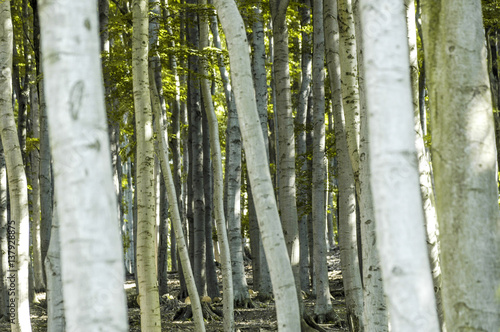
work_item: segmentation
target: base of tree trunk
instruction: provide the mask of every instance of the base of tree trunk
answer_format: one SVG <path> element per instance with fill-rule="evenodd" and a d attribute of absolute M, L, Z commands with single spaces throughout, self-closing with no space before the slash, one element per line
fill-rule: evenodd
<path fill-rule="evenodd" d="M 248 309 L 255 308 L 255 306 L 251 298 L 243 298 L 239 299 L 235 299 L 234 303 L 234 307 L 237 308 L 241 308 Z"/>
<path fill-rule="evenodd" d="M 223 316 L 223 312 L 213 307 L 210 303 L 202 302 L 202 308 L 203 318 L 209 321 L 219 321 Z M 186 305 L 188 306 L 183 307 L 178 310 L 174 316 L 173 320 L 187 320 L 193 317 L 193 314 L 191 305 Z"/>
<path fill-rule="evenodd" d="M 319 326 L 317 322 L 322 323 L 330 322 L 339 327 L 343 327 L 342 325 L 342 321 L 339 316 L 335 313 L 336 312 L 332 310 L 324 315 L 314 315 L 314 317 L 304 312 L 301 322 L 301 332 L 311 332 L 315 331 L 326 332 L 326 330 Z"/>
<path fill-rule="evenodd" d="M 273 299 L 273 294 L 271 293 L 262 293 L 260 291 L 256 297 L 257 300 L 261 302 L 265 302 L 272 301 Z"/>

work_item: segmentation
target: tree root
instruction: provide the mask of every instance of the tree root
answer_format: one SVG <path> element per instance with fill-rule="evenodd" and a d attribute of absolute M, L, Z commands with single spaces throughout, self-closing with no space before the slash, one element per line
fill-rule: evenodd
<path fill-rule="evenodd" d="M 235 298 L 234 307 L 237 308 L 244 308 L 246 309 L 255 308 L 255 306 L 251 298 L 242 298 L 237 300 Z"/>
<path fill-rule="evenodd" d="M 223 312 L 213 307 L 210 303 L 202 302 L 202 308 L 203 318 L 209 321 L 219 321 L 223 316 Z M 191 305 L 187 305 L 178 309 L 174 316 L 173 320 L 187 320 L 193 317 L 193 314 Z"/>
<path fill-rule="evenodd" d="M 343 327 L 342 321 L 335 311 L 331 309 L 327 314 L 321 315 L 314 315 L 314 317 L 304 312 L 301 322 L 301 332 L 314 332 L 316 331 L 325 332 L 327 331 L 316 323 L 316 321 L 322 324 L 328 322 L 333 324 L 338 327 Z"/>

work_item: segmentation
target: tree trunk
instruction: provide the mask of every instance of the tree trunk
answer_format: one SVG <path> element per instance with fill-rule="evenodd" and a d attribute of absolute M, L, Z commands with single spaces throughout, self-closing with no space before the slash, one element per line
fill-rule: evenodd
<path fill-rule="evenodd" d="M 380 4 L 382 8 L 391 8 L 384 20 L 380 20 L 380 13 L 367 0 L 360 0 L 360 9 L 363 37 L 365 61 L 366 95 L 370 144 L 370 164 L 376 222 L 377 245 L 379 249 L 385 292 L 387 296 L 391 327 L 394 331 L 438 331 L 439 327 L 429 263 L 425 242 L 424 221 L 421 198 L 413 126 L 413 109 L 409 78 L 409 55 L 404 4 L 399 1 L 387 0 Z M 383 68 L 379 64 L 380 59 L 386 59 Z"/>
<path fill-rule="evenodd" d="M 314 312 L 319 323 L 324 323 L 332 313 L 332 304 L 330 298 L 328 275 L 326 256 L 327 253 L 325 232 L 326 228 L 326 214 L 325 187 L 326 173 L 325 142 L 325 123 L 324 58 L 325 50 L 323 16 L 323 0 L 313 0 L 313 25 L 314 29 L 313 42 L 313 58 L 312 62 L 313 84 L 313 137 L 312 202 L 314 257 L 314 273 L 316 280 L 316 301 Z"/>
<path fill-rule="evenodd" d="M 500 306 L 496 296 L 500 279 L 500 258 L 499 254 L 500 228 L 498 206 L 496 152 L 490 86 L 487 70 L 485 44 L 480 1 L 444 1 L 422 1 L 423 27 L 431 115 L 432 141 L 432 156 L 436 193 L 436 208 L 439 224 L 443 289 L 442 294 L 445 322 L 448 331 L 470 330 L 494 331 L 500 326 Z"/>
<path fill-rule="evenodd" d="M 52 176 L 51 155 L 49 143 L 49 133 L 44 91 L 42 80 L 38 85 L 40 105 L 39 113 L 40 117 L 40 176 L 39 180 L 40 184 L 40 197 L 41 225 L 40 229 L 41 249 L 41 256 L 42 262 L 45 262 L 51 235 L 51 229 L 53 210 Z"/>
<path fill-rule="evenodd" d="M 245 38 L 245 26 L 235 3 L 231 1 L 216 0 L 214 3 L 226 35 L 232 71 L 232 78 L 242 137 L 245 147 L 248 168 L 261 235 L 269 266 L 276 302 L 278 326 L 279 331 L 300 331 L 300 312 L 294 277 L 289 261 L 286 247 L 280 223 L 269 170 L 267 160 L 261 159 L 261 152 L 265 149 L 263 136 L 257 112 L 251 72 L 250 58 L 248 52 L 248 44 Z"/>
<path fill-rule="evenodd" d="M 296 147 L 298 163 L 300 168 L 299 173 L 300 174 L 297 185 L 298 196 L 297 199 L 299 238 L 300 240 L 300 281 L 302 291 L 310 292 L 309 267 L 309 242 L 313 240 L 308 237 L 308 218 L 310 202 L 308 201 L 310 186 L 310 182 L 308 178 L 308 168 L 306 142 L 306 122 L 308 106 L 308 99 L 311 92 L 312 64 L 311 33 L 307 31 L 302 31 L 302 60 L 301 64 L 302 78 L 298 104 L 297 113 L 295 120 L 295 126 L 298 130 L 296 137 Z M 311 4 L 309 0 L 304 0 L 303 4 L 300 8 L 301 18 L 301 27 L 304 29 L 311 27 Z"/>
<path fill-rule="evenodd" d="M 293 272 L 296 280 L 298 290 L 300 290 L 300 279 L 299 274 L 300 262 L 300 258 L 298 230 L 298 222 L 296 202 L 295 171 L 295 150 L 294 129 L 292 113 L 290 76 L 289 69 L 288 32 L 286 17 L 286 12 L 289 0 L 281 1 L 273 0 L 271 3 L 271 12 L 273 23 L 273 34 L 274 56 L 273 60 L 274 68 L 274 78 L 276 94 L 276 104 L 275 113 L 277 114 L 278 136 L 278 162 L 277 166 L 278 186 L 280 216 Z"/>
<path fill-rule="evenodd" d="M 168 293 L 168 276 L 167 272 L 168 268 L 168 234 L 169 236 L 168 227 L 168 201 L 166 195 L 166 189 L 165 184 L 162 177 L 160 180 L 160 203 L 159 212 L 160 222 L 158 230 L 159 235 L 158 250 L 157 261 L 158 283 L 158 289 L 160 298 L 163 295 Z"/>
<path fill-rule="evenodd" d="M 141 306 L 141 329 L 149 331 L 160 331 L 161 324 L 154 244 L 155 233 L 155 204 L 153 180 L 154 163 L 152 115 L 148 74 L 148 2 L 144 0 L 134 0 L 132 6 L 134 27 L 133 31 L 132 62 L 133 76 L 136 135 L 136 171 L 137 225 L 136 257 L 139 295 Z"/>
<path fill-rule="evenodd" d="M 204 332 L 205 328 L 201 304 L 192 268 L 190 263 L 188 250 L 183 232 L 182 225 L 178 208 L 175 186 L 169 164 L 168 155 L 168 135 L 164 117 L 160 112 L 159 100 L 154 81 L 150 78 L 153 106 L 155 112 L 156 124 L 156 133 L 159 140 L 157 152 L 161 163 L 162 173 L 167 189 L 168 200 L 170 201 L 172 223 L 176 234 L 176 241 L 185 282 L 190 296 L 192 309 L 196 331 Z"/>
<path fill-rule="evenodd" d="M 217 225 L 217 233 L 221 257 L 223 289 L 224 294 L 223 299 L 224 327 L 224 331 L 228 332 L 234 330 L 234 296 L 230 250 L 230 246 L 227 233 L 223 202 L 223 188 L 222 161 L 218 125 L 217 118 L 214 110 L 208 83 L 207 79 L 202 79 L 202 92 L 204 97 L 206 117 L 208 122 L 213 169 L 214 195 L 214 215 Z M 200 47 L 208 47 L 208 24 L 203 20 L 200 26 L 201 38 Z M 206 66 L 205 59 L 203 59 L 202 68 L 204 73 Z M 226 102 L 230 95 L 226 94 Z M 220 44 L 215 46 L 220 48 Z M 228 102 L 228 107 L 232 108 Z"/>
<path fill-rule="evenodd" d="M 240 197 L 241 181 L 241 139 L 238 122 L 238 116 L 235 109 L 229 109 L 228 120 L 226 142 L 226 177 L 227 189 L 226 218 L 228 226 L 228 235 L 230 247 L 232 274 L 235 307 L 246 307 L 251 306 L 251 302 L 246 281 L 243 258 L 243 251 L 241 231 Z"/>
<path fill-rule="evenodd" d="M 266 65 L 265 38 L 262 11 L 258 6 L 254 8 L 254 14 L 257 16 L 252 27 L 253 35 L 252 42 L 254 50 L 252 60 L 252 71 L 254 86 L 256 93 L 256 102 L 265 145 L 267 159 L 269 160 L 268 116 L 268 104 L 267 81 Z M 272 297 L 272 287 L 267 262 L 261 240 L 255 208 L 251 191 L 251 186 L 248 186 L 248 201 L 251 249 L 252 255 L 252 263 L 254 275 L 254 283 L 253 288 L 259 292 L 259 298 L 262 300 L 268 299 Z M 246 175 L 248 179 L 248 171 Z"/>
<path fill-rule="evenodd" d="M 439 255 L 440 251 L 438 237 L 439 237 L 437 215 L 436 216 L 434 193 L 430 163 L 425 149 L 420 109 L 419 104 L 419 85 L 417 39 L 415 12 L 415 5 L 414 1 L 410 0 L 407 3 L 406 15 L 408 30 L 408 39 L 410 54 L 410 69 L 412 89 L 412 96 L 414 115 L 415 144 L 417 151 L 419 175 L 425 222 L 427 245 L 427 249 L 431 265 L 434 289 L 436 300 L 437 309 L 441 330 L 445 331 L 441 293 L 441 271 Z"/>
<path fill-rule="evenodd" d="M 8 260 L 9 270 L 7 274 L 7 280 L 9 287 L 9 314 L 8 319 L 11 324 L 11 330 L 15 332 L 22 331 L 31 331 L 28 292 L 29 243 L 29 217 L 27 183 L 12 106 L 12 61 L 13 39 L 13 29 L 10 8 L 10 1 L 0 2 L 0 73 L 0 125 L 0 133 L 5 155 L 5 159 L 8 176 L 8 186 L 10 198 L 10 218 L 7 222 L 7 238 L 9 243 L 8 254 Z"/>
<path fill-rule="evenodd" d="M 341 71 L 342 93 L 343 107 L 345 115 L 346 127 L 346 134 L 350 157 L 356 182 L 358 182 L 359 174 L 359 144 L 360 122 L 359 96 L 358 71 L 358 65 L 356 49 L 355 28 L 354 18 L 352 4 L 352 0 L 338 0 L 339 39 L 339 48 Z"/>
<path fill-rule="evenodd" d="M 61 252 L 59 230 L 60 229 L 59 220 L 57 215 L 56 204 L 54 204 L 54 214 L 52 219 L 51 232 L 51 238 L 46 258 L 45 264 L 47 279 L 47 289 L 46 293 L 47 311 L 47 332 L 64 332 L 66 328 L 63 293 L 63 287 L 61 275 Z"/>
<path fill-rule="evenodd" d="M 200 68 L 198 55 L 191 54 L 188 59 L 190 72 L 188 80 L 188 112 L 190 112 L 189 130 L 192 136 L 191 149 L 192 176 L 193 204 L 193 228 L 190 229 L 190 239 L 192 230 L 193 237 L 193 252 L 193 270 L 195 274 L 195 279 L 200 295 L 206 295 L 206 270 L 205 266 L 206 256 L 205 229 L 205 205 L 204 201 L 203 156 L 202 119 L 202 112 L 200 84 L 198 73 Z M 195 49 L 199 49 L 199 39 L 198 16 L 193 10 L 189 10 L 188 14 L 187 39 L 189 46 Z M 189 0 L 188 4 L 196 4 L 197 0 Z"/>
<path fill-rule="evenodd" d="M 8 317 L 9 311 L 8 305 L 9 301 L 7 277 L 7 271 L 9 270 L 8 261 L 8 249 L 7 226 L 8 219 L 7 184 L 7 173 L 3 145 L 0 138 L 0 240 L 0 261 L 1 265 L 0 274 L 1 279 L 0 286 L 0 316 Z"/>
<path fill-rule="evenodd" d="M 41 246 L 41 231 L 40 208 L 40 155 L 39 150 L 36 148 L 30 152 L 31 185 L 32 189 L 31 206 L 32 225 L 31 229 L 33 257 L 33 266 L 35 283 L 34 288 L 36 292 L 40 292 L 45 289 L 44 270 L 43 272 L 44 265 L 42 261 Z M 30 87 L 31 103 L 30 121 L 31 125 L 31 133 L 30 137 L 40 141 L 39 101 L 38 100 L 38 94 L 35 86 Z"/>
<path fill-rule="evenodd" d="M 47 89 L 48 117 L 51 133 L 51 146 L 54 162 L 54 177 L 58 207 L 57 212 L 60 222 L 61 272 L 67 329 L 71 331 L 81 329 L 127 331 L 126 304 L 124 289 L 123 252 L 118 227 L 118 220 L 109 153 L 109 145 L 103 96 L 102 77 L 99 54 L 97 3 L 68 2 L 63 5 L 44 1 L 40 11 L 44 75 Z M 90 306 L 82 307 L 82 303 L 93 303 L 99 302 L 99 310 Z M 73 26 L 74 22 L 83 22 L 79 29 Z M 106 297 L 101 295 L 106 289 Z M 59 21 L 60 16 L 66 19 Z M 68 48 L 74 51 L 67 53 Z"/>
<path fill-rule="evenodd" d="M 339 45 L 335 38 L 339 33 L 337 18 L 337 7 L 335 1 L 326 0 L 324 6 L 325 34 L 332 37 L 325 39 L 327 64 L 329 73 L 332 94 L 333 112 L 335 127 L 336 144 L 338 163 L 338 178 L 339 196 L 338 200 L 339 220 L 339 226 L 338 233 L 344 288 L 346 299 L 348 325 L 351 331 L 363 331 L 363 292 L 358 257 L 357 235 L 356 222 L 356 191 L 353 171 L 346 140 L 345 123 L 343 112 L 340 73 Z"/>
<path fill-rule="evenodd" d="M 360 254 L 360 264 L 362 283 L 364 288 L 363 297 L 364 303 L 363 322 L 364 328 L 368 331 L 374 330 L 385 331 L 389 329 L 388 315 L 382 277 L 379 254 L 377 246 L 376 223 L 374 212 L 372 189 L 370 185 L 370 166 L 368 161 L 370 153 L 370 139 L 368 134 L 367 105 L 365 94 L 364 48 L 356 47 L 358 69 L 359 101 L 360 119 L 359 148 L 359 172 L 356 181 L 357 199 L 359 212 L 358 217 L 358 250 Z M 363 45 L 363 31 L 360 16 L 360 0 L 355 0 L 352 7 L 356 32 L 356 45 Z"/>
<path fill-rule="evenodd" d="M 214 249 L 212 236 L 213 220 L 213 179 L 212 164 L 210 156 L 210 145 L 206 143 L 210 141 L 210 139 L 206 107 L 211 105 L 205 105 L 205 111 L 203 114 L 203 140 L 205 143 L 203 148 L 204 170 L 204 179 L 205 217 L 205 231 L 206 253 L 207 288 L 207 295 L 212 298 L 216 297 L 220 297 L 220 293 L 219 289 L 214 256 Z M 207 103 L 212 103 L 210 93 L 208 93 L 210 99 Z M 207 38 L 208 36 L 208 26 L 207 28 Z M 208 81 L 206 83 L 208 86 Z"/>

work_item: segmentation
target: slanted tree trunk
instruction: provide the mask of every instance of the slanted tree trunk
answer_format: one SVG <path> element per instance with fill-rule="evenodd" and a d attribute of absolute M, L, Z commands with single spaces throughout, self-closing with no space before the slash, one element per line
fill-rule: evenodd
<path fill-rule="evenodd" d="M 424 47 L 428 81 L 432 135 L 432 157 L 436 194 L 436 209 L 439 225 L 443 289 L 442 294 L 446 330 L 451 331 L 469 330 L 480 331 L 495 331 L 500 325 L 500 307 L 497 294 L 500 281 L 500 243 L 495 136 L 490 87 L 487 70 L 485 42 L 480 1 L 444 1 L 422 1 Z"/>
<path fill-rule="evenodd" d="M 339 197 L 338 201 L 339 219 L 339 226 L 338 233 L 344 289 L 346 301 L 348 325 L 351 331 L 363 331 L 363 291 L 358 256 L 357 236 L 356 217 L 356 194 L 355 181 L 347 144 L 344 119 L 340 75 L 341 66 L 339 56 L 339 30 L 337 18 L 337 7 L 335 1 L 325 0 L 324 8 L 325 34 L 331 38 L 325 38 L 326 50 L 326 56 L 332 94 L 333 112 L 338 163 L 338 177 Z"/>
<path fill-rule="evenodd" d="M 60 243 L 63 291 L 66 326 L 69 332 L 81 329 L 123 331 L 127 330 L 126 302 L 124 290 L 123 249 L 121 244 L 109 153 L 110 149 L 106 122 L 99 52 L 97 2 L 72 2 L 56 3 L 44 0 L 40 5 L 40 12 L 44 74 L 47 96 L 49 128 L 51 132 L 50 143 L 54 161 L 54 175 L 58 217 L 60 221 Z M 99 310 L 92 306 L 82 306 L 82 303 L 99 303 Z M 75 26 L 73 22 L 82 22 L 81 26 Z M 104 289 L 106 296 L 102 296 Z"/>
<path fill-rule="evenodd" d="M 141 310 L 141 329 L 149 331 L 160 331 L 161 324 L 155 255 L 155 203 L 153 182 L 154 163 L 152 115 L 148 71 L 148 0 L 135 0 L 132 4 L 133 19 L 132 60 L 133 77 L 136 136 L 137 143 L 136 148 L 136 171 L 137 223 L 136 258 L 139 294 Z"/>
<path fill-rule="evenodd" d="M 28 290 L 29 244 L 29 219 L 27 183 L 12 106 L 12 61 L 13 39 L 13 28 L 10 7 L 10 1 L 6 0 L 0 4 L 0 135 L 4 150 L 6 167 L 8 175 L 8 186 L 10 198 L 10 218 L 7 222 L 7 238 L 9 245 L 14 246 L 8 248 L 8 267 L 7 280 L 9 287 L 9 314 L 8 319 L 11 324 L 11 330 L 15 332 L 22 331 L 31 331 L 30 314 Z"/>
<path fill-rule="evenodd" d="M 404 5 L 401 1 L 387 0 L 380 2 L 381 8 L 390 8 L 390 13 L 384 20 L 380 20 L 380 13 L 370 1 L 360 0 L 360 10 L 363 33 L 366 96 L 369 126 L 371 183 L 372 187 L 376 220 L 376 233 L 385 291 L 387 298 L 391 327 L 394 331 L 438 331 L 439 327 L 430 268 L 425 239 L 424 222 L 421 199 L 413 126 L 413 110 L 410 83 L 408 43 L 406 29 L 406 17 Z M 385 59 L 384 66 L 380 66 L 380 59 Z"/>
<path fill-rule="evenodd" d="M 261 235 L 269 266 L 276 302 L 278 326 L 279 331 L 300 331 L 300 311 L 293 273 L 290 265 L 275 199 L 267 160 L 261 157 L 261 153 L 265 149 L 263 136 L 258 117 L 252 79 L 250 60 L 248 52 L 248 43 L 246 39 L 245 26 L 236 5 L 233 1 L 214 0 L 214 4 L 226 35 L 232 71 L 232 79 L 238 112 L 240 127 L 246 154 L 248 168 Z"/>

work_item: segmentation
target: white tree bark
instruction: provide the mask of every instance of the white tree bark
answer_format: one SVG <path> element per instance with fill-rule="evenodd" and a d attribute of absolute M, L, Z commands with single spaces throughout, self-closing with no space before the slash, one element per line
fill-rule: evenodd
<path fill-rule="evenodd" d="M 7 222 L 8 258 L 9 269 L 7 275 L 9 302 L 9 318 L 12 332 L 19 332 L 31 331 L 28 289 L 29 246 L 29 221 L 28 202 L 27 181 L 23 163 L 12 105 L 12 61 L 13 39 L 13 28 L 10 9 L 10 0 L 0 2 L 0 133 L 5 155 L 10 203 L 10 218 Z"/>
<path fill-rule="evenodd" d="M 439 326 L 425 239 L 424 220 L 421 202 L 413 126 L 413 113 L 409 67 L 409 54 L 406 27 L 405 6 L 400 0 L 384 0 L 375 7 L 370 1 L 360 0 L 360 9 L 363 31 L 365 75 L 370 145 L 371 182 L 375 207 L 377 244 L 379 249 L 385 292 L 387 296 L 391 327 L 395 331 L 439 331 Z M 380 8 L 384 9 L 385 16 L 381 16 Z"/>
<path fill-rule="evenodd" d="M 359 149 L 359 176 L 356 180 L 360 217 L 362 269 L 362 275 L 364 291 L 363 294 L 363 323 L 365 330 L 370 331 L 375 330 L 381 332 L 389 329 L 386 301 L 383 286 L 382 273 L 380 263 L 380 257 L 377 247 L 376 224 L 376 219 L 374 213 L 372 189 L 370 185 L 370 177 L 369 152 L 370 141 L 369 137 L 365 91 L 363 51 L 362 42 L 362 28 L 360 21 L 359 0 L 354 0 L 353 5 L 353 11 L 356 34 L 356 43 L 361 47 L 356 47 L 358 69 L 360 124 Z"/>
<path fill-rule="evenodd" d="M 342 94 L 342 98 L 346 124 L 346 135 L 350 157 L 356 182 L 358 182 L 359 174 L 359 142 L 360 124 L 359 85 L 357 80 L 358 70 L 356 47 L 355 28 L 352 4 L 352 0 L 338 0 L 339 38 L 339 50 L 341 70 Z"/>
<path fill-rule="evenodd" d="M 216 0 L 214 3 L 227 39 L 228 48 L 232 73 L 232 79 L 239 118 L 241 132 L 246 153 L 248 169 L 261 235 L 269 266 L 277 310 L 278 330 L 283 331 L 300 331 L 300 313 L 295 283 L 280 223 L 267 160 L 261 157 L 262 152 L 265 148 L 262 132 L 256 106 L 246 34 L 245 26 L 235 3 L 228 0 Z"/>
<path fill-rule="evenodd" d="M 500 305 L 498 299 L 498 289 L 500 282 L 500 220 L 498 206 L 496 147 L 491 95 L 486 59 L 487 52 L 483 27 L 480 1 L 444 0 L 440 1 L 422 1 L 423 28 L 431 114 L 432 142 L 432 157 L 436 194 L 436 208 L 439 224 L 442 277 L 443 284 L 442 296 L 446 329 L 450 331 L 496 331 L 500 325 Z"/>
<path fill-rule="evenodd" d="M 126 303 L 124 290 L 123 251 L 121 243 L 109 152 L 109 146 L 99 53 L 97 2 L 82 2 L 64 1 L 56 3 L 42 0 L 39 5 L 41 28 L 44 75 L 47 94 L 47 106 L 52 154 L 58 216 L 60 221 L 60 239 L 63 292 L 67 331 L 105 330 L 110 331 L 127 331 Z"/>
<path fill-rule="evenodd" d="M 148 73 L 148 0 L 135 0 L 132 4 L 133 18 L 132 63 L 136 132 L 137 145 L 136 156 L 137 177 L 136 181 L 137 213 L 137 270 L 139 294 L 141 306 L 141 329 L 145 331 L 160 331 L 161 325 L 155 254 L 155 219 L 154 174 L 154 154 L 153 137 L 152 114 Z"/>

